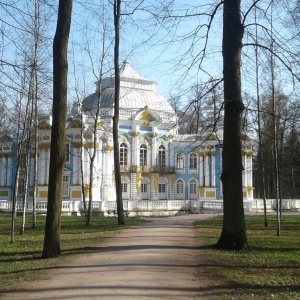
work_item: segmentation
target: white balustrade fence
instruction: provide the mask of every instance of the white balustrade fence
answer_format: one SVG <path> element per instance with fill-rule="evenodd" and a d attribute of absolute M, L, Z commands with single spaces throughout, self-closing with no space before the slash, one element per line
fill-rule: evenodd
<path fill-rule="evenodd" d="M 195 213 L 215 211 L 223 211 L 223 200 L 123 200 L 123 208 L 126 213 L 130 215 L 137 213 L 142 216 L 144 211 L 147 215 L 156 214 L 159 212 L 165 212 L 171 214 L 190 212 Z M 93 211 L 101 213 L 105 215 L 116 215 L 117 207 L 116 201 L 93 201 Z M 62 213 L 72 213 L 79 214 L 83 212 L 83 202 L 79 200 L 77 201 L 62 201 Z M 244 200 L 244 208 L 245 212 L 261 212 L 264 208 L 264 204 L 262 199 L 256 199 L 252 200 Z M 282 199 L 281 204 L 282 210 L 291 211 L 300 211 L 300 199 Z M 4 200 L 0 200 L 0 211 L 4 212 L 12 210 L 12 201 Z M 47 201 L 37 201 L 36 208 L 37 213 L 46 213 L 47 209 Z M 266 199 L 266 207 L 268 211 L 274 211 L 276 208 L 276 200 L 272 199 Z M 23 211 L 23 205 L 21 201 L 17 201 L 16 205 L 17 211 Z M 32 201 L 26 203 L 26 211 L 32 211 Z"/>

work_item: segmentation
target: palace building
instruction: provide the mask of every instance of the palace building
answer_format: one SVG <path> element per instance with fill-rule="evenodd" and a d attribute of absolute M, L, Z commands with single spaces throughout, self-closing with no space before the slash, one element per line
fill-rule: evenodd
<path fill-rule="evenodd" d="M 120 69 L 121 82 L 120 87 L 119 150 L 122 179 L 122 190 L 124 209 L 132 215 L 169 215 L 187 211 L 196 212 L 203 210 L 222 209 L 222 184 L 220 178 L 222 170 L 222 131 L 185 135 L 178 135 L 178 117 L 168 101 L 156 92 L 156 83 L 139 75 L 126 59 Z M 112 126 L 112 119 L 114 112 L 114 76 L 110 76 L 96 83 L 96 91 L 81 102 L 73 105 L 72 114 L 67 120 L 66 127 L 65 162 L 63 181 L 62 211 L 70 213 L 79 213 L 83 211 L 82 190 L 82 182 L 87 199 L 89 194 L 90 168 L 90 160 L 95 148 L 96 153 L 93 168 L 93 210 L 108 216 L 116 210 Z M 0 139 L 0 210 L 11 210 L 16 171 L 16 146 L 13 139 L 3 135 Z M 51 132 L 51 116 L 40 119 L 39 127 L 39 141 L 37 200 L 36 209 L 41 212 L 46 210 L 48 191 Z M 243 192 L 245 207 L 253 200 L 252 175 L 252 133 L 245 133 L 243 143 Z M 27 210 L 32 209 L 34 159 L 30 158 Z M 18 206 L 20 206 L 24 191 L 24 174 L 21 163 L 18 192 Z M 95 124 L 95 117 L 98 109 L 99 116 Z"/>

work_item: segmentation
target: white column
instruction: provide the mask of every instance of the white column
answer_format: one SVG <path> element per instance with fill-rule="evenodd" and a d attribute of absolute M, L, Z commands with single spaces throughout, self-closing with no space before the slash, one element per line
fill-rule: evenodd
<path fill-rule="evenodd" d="M 3 186 L 4 184 L 5 168 L 5 162 L 4 157 L 1 157 L 0 160 L 0 167 L 1 165 L 0 174 L 0 185 Z"/>
<path fill-rule="evenodd" d="M 199 167 L 200 171 L 199 169 L 200 174 L 200 178 L 199 176 L 200 180 L 199 183 L 201 187 L 204 185 L 204 167 L 203 169 L 204 163 L 204 156 L 199 156 L 199 160 L 200 168 Z M 202 151 L 201 153 L 203 153 Z"/>
<path fill-rule="evenodd" d="M 151 143 L 152 153 L 152 160 L 151 165 L 154 166 L 156 165 L 157 150 L 157 146 L 156 137 L 154 136 L 153 135 Z M 157 129 L 156 127 L 153 127 L 153 132 L 151 133 L 155 133 Z"/>
<path fill-rule="evenodd" d="M 215 160 L 215 155 L 212 155 L 211 158 L 211 182 L 213 187 L 216 186 L 216 175 Z"/>
<path fill-rule="evenodd" d="M 6 172 L 7 176 L 6 181 L 6 185 L 8 186 L 12 185 L 12 159 L 11 157 L 7 157 Z"/>
<path fill-rule="evenodd" d="M 158 200 L 158 188 L 159 174 L 151 174 L 150 193 L 150 198 L 153 200 Z"/>
<path fill-rule="evenodd" d="M 244 169 L 242 173 L 242 178 L 243 186 L 246 187 L 247 185 L 247 156 L 245 155 L 242 156 L 243 163 L 243 167 Z"/>
<path fill-rule="evenodd" d="M 46 149 L 42 149 L 41 152 L 41 166 L 40 171 L 41 184 L 44 185 L 46 184 L 46 180 L 47 176 L 46 178 L 47 170 L 47 151 Z"/>
<path fill-rule="evenodd" d="M 45 163 L 46 167 L 46 175 L 45 173 L 46 178 L 45 180 L 46 182 L 44 183 L 49 184 L 49 175 L 50 159 L 50 149 L 46 149 L 46 159 Z"/>
<path fill-rule="evenodd" d="M 74 147 L 73 145 L 73 184 L 80 184 L 80 152 L 78 147 Z"/>
<path fill-rule="evenodd" d="M 173 167 L 175 166 L 175 158 L 174 147 L 171 142 L 170 140 L 169 146 L 170 144 L 170 149 L 169 154 L 170 152 L 170 159 L 169 157 L 170 161 L 170 166 Z"/>
<path fill-rule="evenodd" d="M 209 172 L 209 156 L 205 155 L 204 160 L 204 171 L 205 175 L 204 173 L 205 179 L 205 186 L 209 186 L 209 175 L 210 177 Z"/>
<path fill-rule="evenodd" d="M 128 165 L 138 165 L 140 164 L 139 151 L 139 139 L 138 134 L 139 126 L 133 126 L 132 129 L 132 135 L 131 152 L 131 157 L 129 161 L 128 160 Z"/>
<path fill-rule="evenodd" d="M 252 186 L 252 156 L 251 156 L 247 158 L 248 163 L 247 164 L 247 180 L 248 186 Z"/>
<path fill-rule="evenodd" d="M 130 192 L 131 198 L 134 200 L 141 200 L 141 195 L 137 193 L 137 173 L 133 173 L 131 174 L 130 189 L 131 189 Z"/>
<path fill-rule="evenodd" d="M 29 160 L 29 186 L 33 186 L 34 180 L 34 159 L 32 156 Z"/>

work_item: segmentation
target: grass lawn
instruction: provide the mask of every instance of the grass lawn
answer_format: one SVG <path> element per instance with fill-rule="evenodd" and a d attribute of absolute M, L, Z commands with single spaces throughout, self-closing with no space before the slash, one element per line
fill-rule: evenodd
<path fill-rule="evenodd" d="M 278 299 L 282 300 L 291 299 L 300 300 L 300 216 L 283 215 L 283 219 L 281 225 L 281 235 L 276 237 L 276 216 L 268 216 L 269 226 L 264 228 L 263 216 L 246 216 L 246 223 L 248 242 L 251 249 L 240 251 L 223 251 L 211 249 L 210 245 L 213 245 L 217 241 L 222 229 L 222 217 L 218 217 L 211 219 L 197 222 L 196 225 L 199 238 L 202 247 L 200 252 L 208 258 L 207 264 L 205 266 L 210 277 L 215 278 L 215 290 L 222 291 L 222 296 L 216 292 L 216 299 L 246 299 Z"/>
<path fill-rule="evenodd" d="M 222 216 L 196 222 L 196 229 L 199 236 L 199 242 L 201 246 L 199 252 L 203 257 L 200 267 L 207 276 L 206 281 L 209 285 L 208 290 L 211 296 L 209 299 L 255 299 L 300 300 L 300 216 L 291 216 L 283 215 L 281 236 L 276 236 L 276 220 L 274 216 L 269 216 L 269 227 L 263 227 L 263 216 L 246 216 L 247 235 L 250 249 L 241 251 L 221 251 L 210 247 L 218 240 L 222 227 Z M 31 217 L 27 218 L 25 234 L 21 235 L 19 233 L 21 222 L 21 217 L 17 218 L 15 242 L 10 243 L 10 229 L 11 217 L 7 215 L 0 215 L 0 291 L 26 280 L 33 280 L 39 277 L 39 272 L 61 264 L 63 260 L 71 254 L 81 252 L 87 247 L 92 247 L 102 242 L 107 238 L 112 236 L 125 226 L 117 226 L 117 218 L 93 217 L 93 222 L 91 226 L 86 226 L 83 217 L 62 217 L 61 236 L 61 242 L 62 256 L 55 259 L 40 259 L 43 245 L 45 217 L 40 215 L 37 220 L 38 229 L 31 230 Z M 126 226 L 136 224 L 142 220 L 135 218 L 126 218 Z"/>
<path fill-rule="evenodd" d="M 10 243 L 11 215 L 0 215 L 0 291 L 18 284 L 18 282 L 26 280 L 32 280 L 38 276 L 38 272 L 60 264 L 65 258 L 71 254 L 77 253 L 81 251 L 86 247 L 91 247 L 101 243 L 107 238 L 112 236 L 122 229 L 141 221 L 141 219 L 135 218 L 126 218 L 126 226 L 121 226 L 117 225 L 117 217 L 107 218 L 97 216 L 93 216 L 92 221 L 92 225 L 86 227 L 84 217 L 66 216 L 62 217 L 61 234 L 61 244 L 62 256 L 54 259 L 39 259 L 42 253 L 44 236 L 45 216 L 37 216 L 37 229 L 31 229 L 31 217 L 27 218 L 25 233 L 22 235 L 19 234 L 21 227 L 21 217 L 17 216 L 16 224 L 15 243 Z"/>

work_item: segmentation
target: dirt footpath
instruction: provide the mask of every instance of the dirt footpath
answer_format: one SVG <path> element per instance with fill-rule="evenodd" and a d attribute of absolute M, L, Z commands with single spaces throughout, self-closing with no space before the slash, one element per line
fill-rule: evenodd
<path fill-rule="evenodd" d="M 110 239 L 103 245 L 89 249 L 86 254 L 77 255 L 68 260 L 67 264 L 47 272 L 40 280 L 28 283 L 17 290 L 9 291 L 3 295 L 3 299 L 104 299 L 115 300 L 123 299 L 127 300 L 140 299 L 217 299 L 210 294 L 209 281 L 200 269 L 202 264 L 198 249 L 199 244 L 196 238 L 193 223 L 196 219 L 207 218 L 207 215 L 184 215 L 179 217 L 155 218 L 144 224 L 127 229 L 118 235 Z"/>

